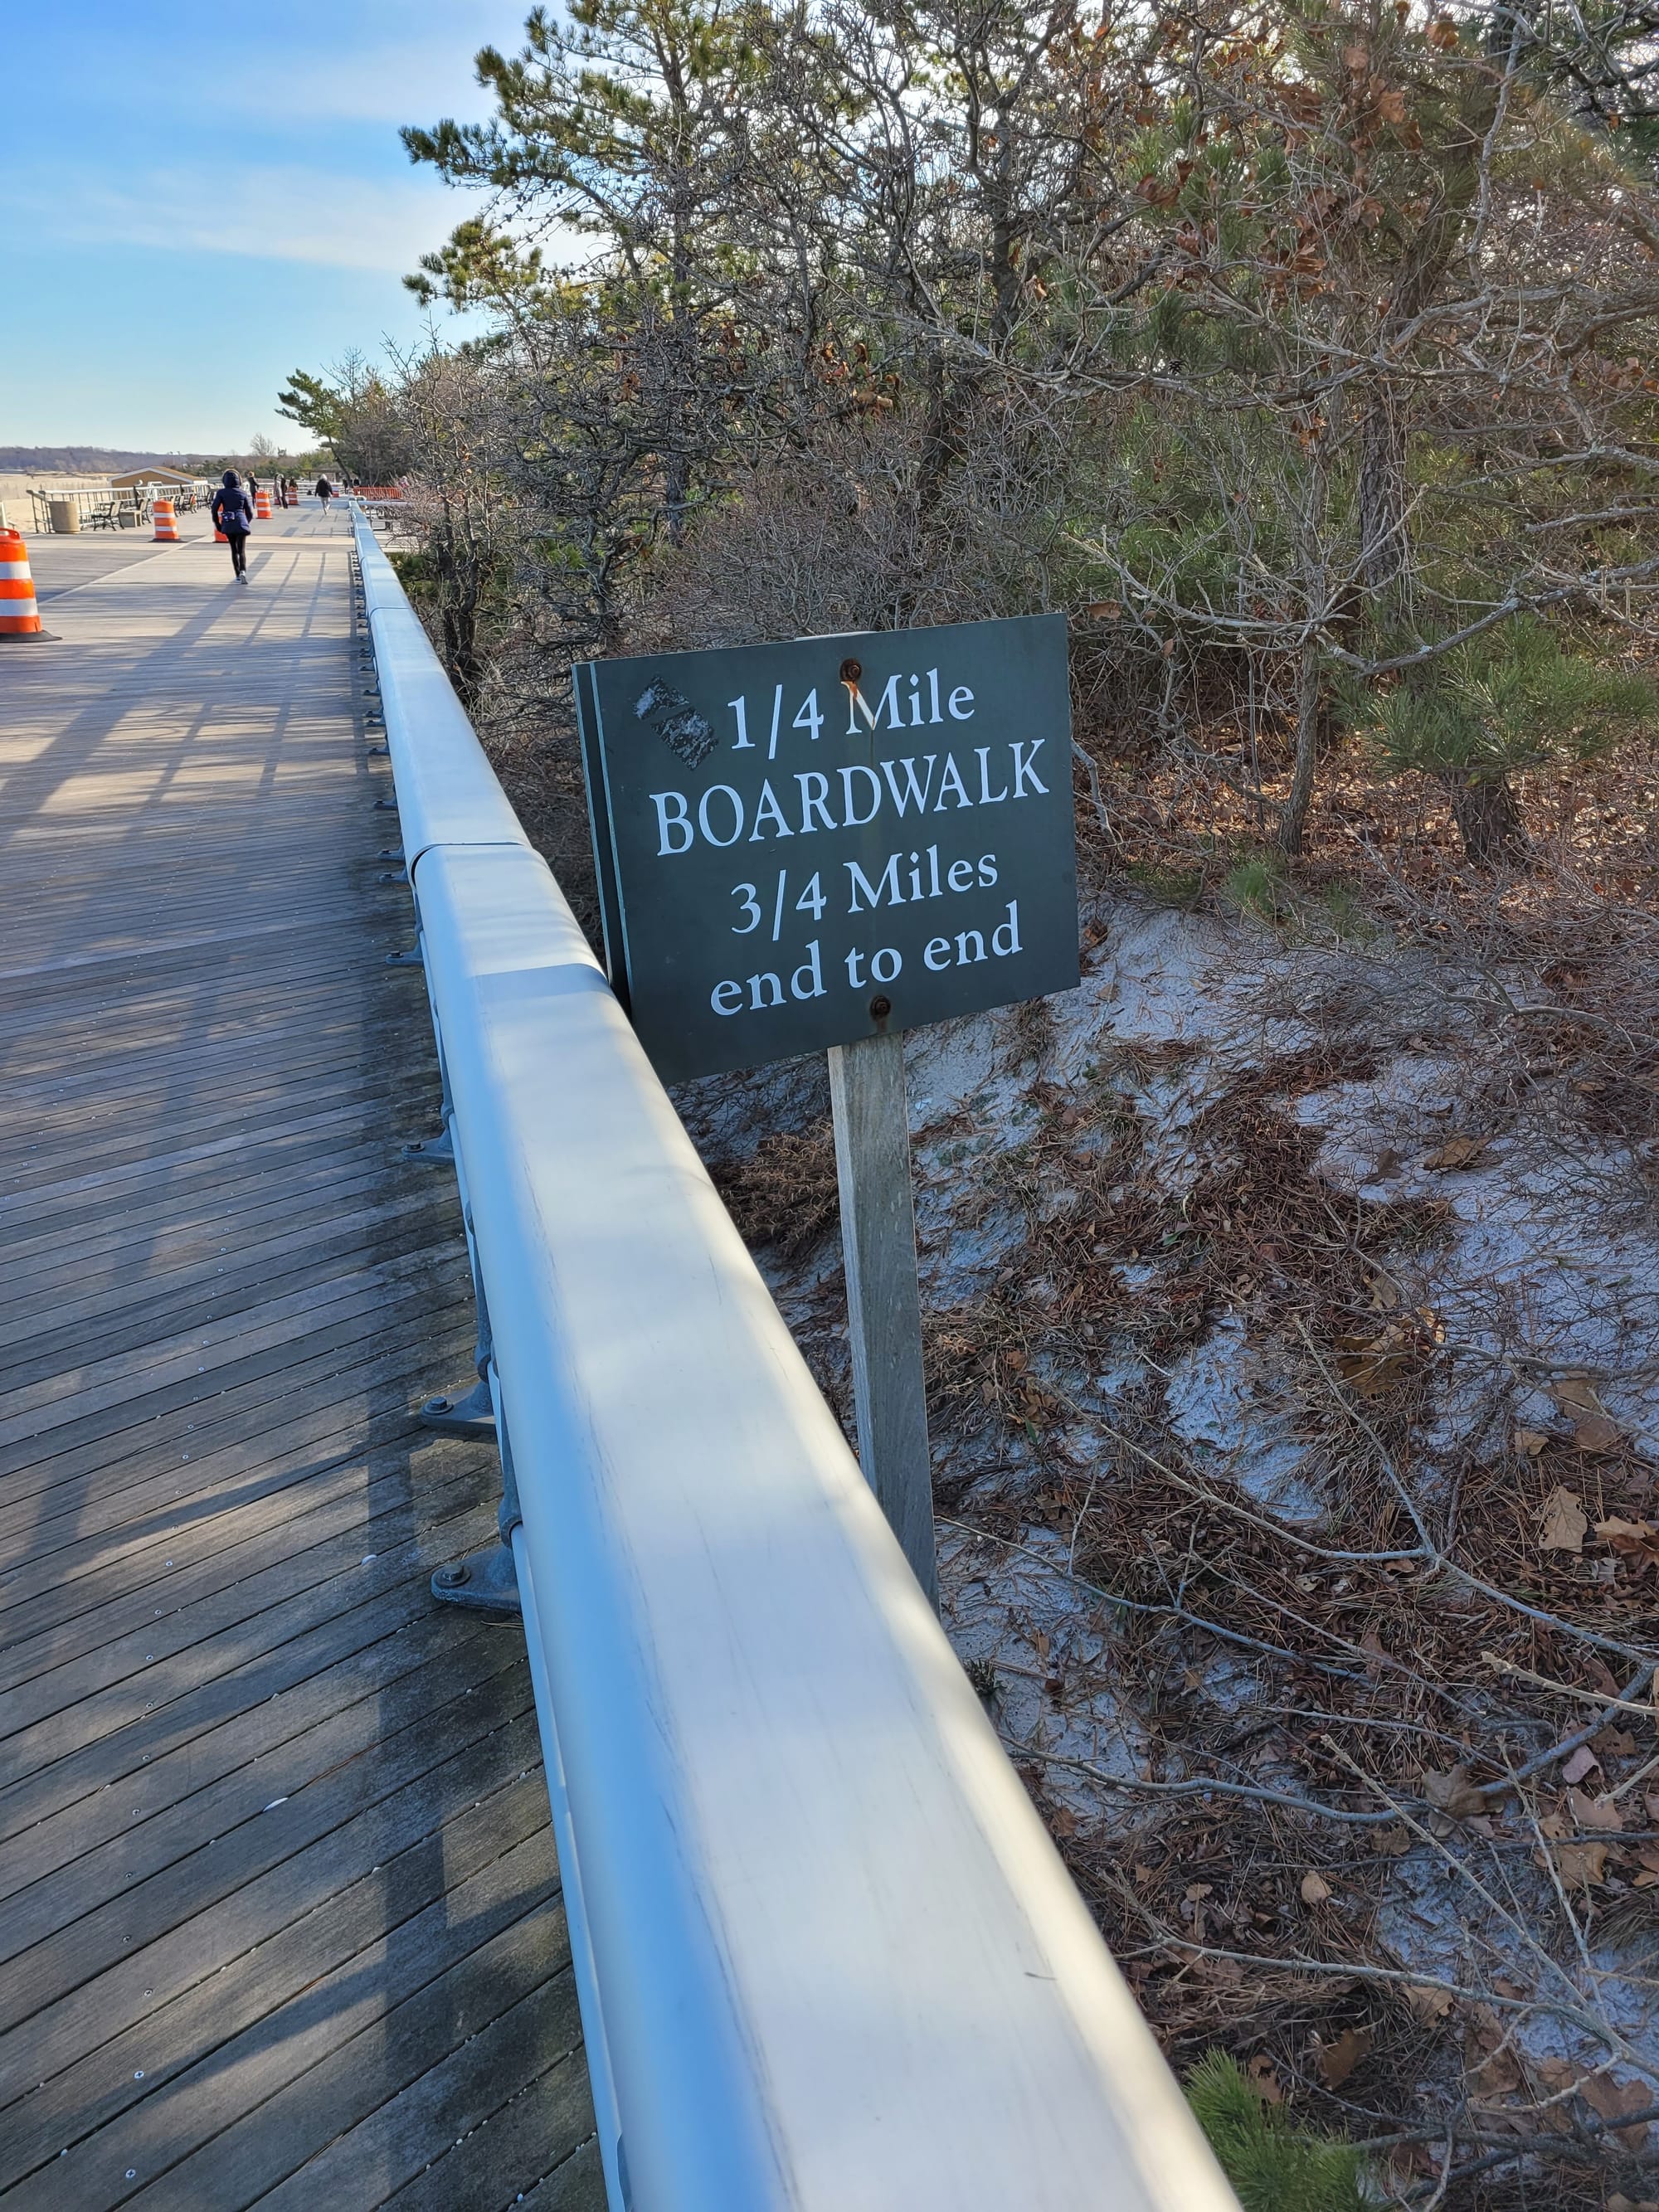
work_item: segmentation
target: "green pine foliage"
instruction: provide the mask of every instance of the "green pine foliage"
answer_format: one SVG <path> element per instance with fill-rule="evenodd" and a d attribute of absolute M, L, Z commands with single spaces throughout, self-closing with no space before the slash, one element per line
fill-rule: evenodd
<path fill-rule="evenodd" d="M 1295 2129 L 1279 2108 L 1267 2104 L 1246 2079 L 1236 2061 L 1223 2051 L 1209 2051 L 1186 2080 L 1188 2100 L 1244 2212 L 1367 2212 L 1360 2154 L 1345 2143 Z"/>
<path fill-rule="evenodd" d="M 1493 783 L 1520 769 L 1594 759 L 1635 732 L 1659 710 L 1659 696 L 1647 677 L 1572 650 L 1536 620 L 1517 620 L 1444 656 L 1425 680 L 1401 682 L 1389 691 L 1362 693 L 1350 702 L 1350 714 L 1369 739 L 1380 769 L 1390 775 L 1413 770 Z"/>

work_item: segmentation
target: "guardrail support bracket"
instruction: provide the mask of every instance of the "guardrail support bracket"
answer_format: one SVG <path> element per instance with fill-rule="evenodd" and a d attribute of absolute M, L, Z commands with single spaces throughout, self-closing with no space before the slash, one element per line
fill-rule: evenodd
<path fill-rule="evenodd" d="M 447 1124 L 441 1135 L 428 1140 L 422 1140 L 401 1146 L 399 1158 L 406 1163 L 442 1166 L 453 1165 L 455 1158 L 452 1131 Z"/>
<path fill-rule="evenodd" d="M 513 1553 L 503 1542 L 438 1569 L 431 1577 L 432 1594 L 439 1601 L 502 1620 L 520 1620 L 522 1613 Z"/>
<path fill-rule="evenodd" d="M 422 1425 L 442 1433 L 483 1441 L 495 1442 L 496 1433 L 492 1398 L 488 1381 L 482 1376 L 471 1391 L 457 1400 L 441 1395 L 424 1402 L 416 1417 Z"/>
<path fill-rule="evenodd" d="M 386 957 L 386 964 L 391 966 L 423 966 L 423 957 L 421 948 L 417 945 L 404 951 L 390 954 Z"/>

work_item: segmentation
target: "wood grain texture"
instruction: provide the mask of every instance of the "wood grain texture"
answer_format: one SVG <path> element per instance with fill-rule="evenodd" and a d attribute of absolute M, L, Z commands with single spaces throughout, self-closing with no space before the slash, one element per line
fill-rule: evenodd
<path fill-rule="evenodd" d="M 860 1465 L 923 1589 L 937 1605 L 938 1585 L 902 1034 L 894 1033 L 830 1048 L 828 1055 L 848 1309 L 849 1336 Z"/>
<path fill-rule="evenodd" d="M 434 1604 L 432 1569 L 489 1540 L 499 1486 L 493 1454 L 418 1430 L 410 1407 L 471 1371 L 475 1319 L 453 1183 L 398 1160 L 399 1145 L 430 1133 L 438 1086 L 421 980 L 383 963 L 410 933 L 407 889 L 380 881 L 398 823 L 373 803 L 391 788 L 360 727 L 346 519 L 308 507 L 258 528 L 246 590 L 232 586 L 226 551 L 199 542 L 53 563 L 55 643 L 0 657 L 0 2205 L 182 2207 L 554 2204 L 598 2212 L 603 2203 L 532 1702 L 520 1634 Z"/>

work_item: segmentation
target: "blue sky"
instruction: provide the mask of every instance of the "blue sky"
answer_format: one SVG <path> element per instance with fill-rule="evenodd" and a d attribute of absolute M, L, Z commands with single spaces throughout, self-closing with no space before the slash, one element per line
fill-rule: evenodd
<path fill-rule="evenodd" d="M 0 443 L 100 445 L 140 448 L 241 448 L 256 432 L 297 446 L 303 434 L 275 414 L 275 396 L 289 372 L 418 336 L 422 313 L 399 278 L 477 204 L 408 163 L 397 125 L 489 112 L 471 64 L 480 44 L 516 48 L 529 0 L 37 0 L 7 10 L 5 88 L 0 94 L 10 204 L 0 239 L 0 288 L 7 337 L 0 386 Z"/>

